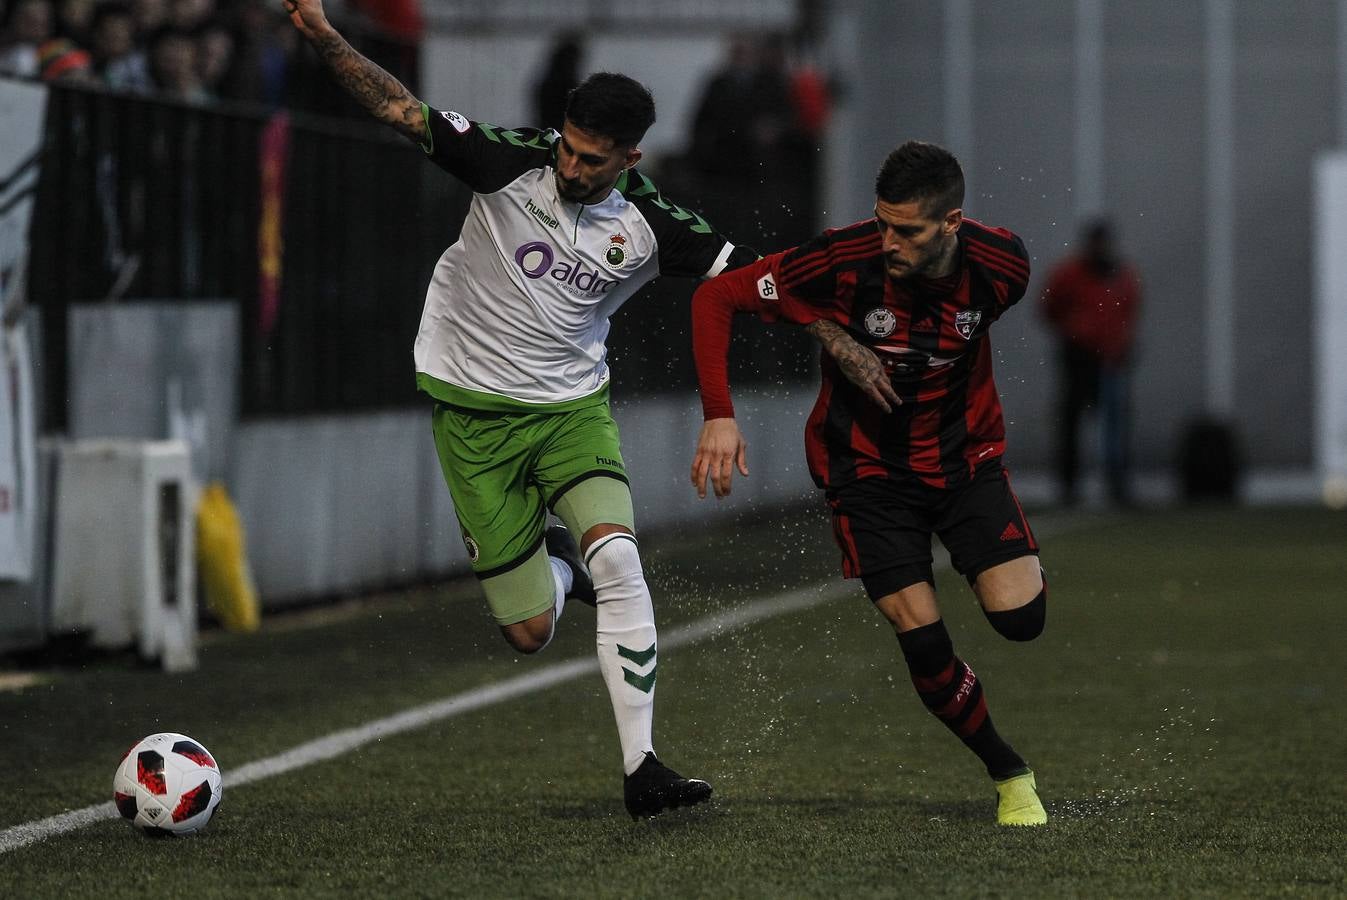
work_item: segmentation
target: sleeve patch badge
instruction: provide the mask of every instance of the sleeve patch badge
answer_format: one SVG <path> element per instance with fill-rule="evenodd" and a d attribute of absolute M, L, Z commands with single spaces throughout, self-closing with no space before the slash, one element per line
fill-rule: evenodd
<path fill-rule="evenodd" d="M 978 310 L 965 310 L 957 313 L 954 321 L 955 329 L 965 340 L 969 340 L 980 323 L 982 318 L 982 312 Z"/>
<path fill-rule="evenodd" d="M 762 299 L 771 300 L 777 300 L 779 296 L 774 280 L 770 272 L 762 277 L 757 282 L 757 287 L 759 295 Z"/>
<path fill-rule="evenodd" d="M 461 134 L 466 133 L 470 128 L 470 122 L 458 112 L 450 111 L 441 111 L 441 116 L 448 121 L 457 132 Z"/>

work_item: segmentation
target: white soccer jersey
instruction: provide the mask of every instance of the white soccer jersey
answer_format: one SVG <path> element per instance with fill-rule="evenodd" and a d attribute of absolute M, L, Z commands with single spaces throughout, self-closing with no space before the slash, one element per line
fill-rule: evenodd
<path fill-rule="evenodd" d="M 442 254 L 430 282 L 414 351 L 419 386 L 442 401 L 477 408 L 512 408 L 522 404 L 565 403 L 595 394 L 609 379 L 605 344 L 611 315 L 643 285 L 661 273 L 705 278 L 754 258 L 752 251 L 735 247 L 696 214 L 665 201 L 650 181 L 633 169 L 623 174 L 615 189 L 600 203 L 585 206 L 559 197 L 554 174 L 557 132 L 532 129 L 509 130 L 470 121 L 456 112 L 424 110 L 433 142 L 425 149 L 432 160 L 467 184 L 475 192 L 458 240 Z"/>

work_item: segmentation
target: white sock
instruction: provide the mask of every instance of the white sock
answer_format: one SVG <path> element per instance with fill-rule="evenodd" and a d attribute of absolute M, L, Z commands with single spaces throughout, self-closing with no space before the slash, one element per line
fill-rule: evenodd
<path fill-rule="evenodd" d="M 644 760 L 645 752 L 653 752 L 652 731 L 657 639 L 651 597 L 642 572 L 638 548 L 634 538 L 626 534 L 613 534 L 600 539 L 590 550 L 587 561 L 597 595 L 597 619 L 596 646 L 600 666 L 612 703 L 622 750 L 624 771 L 630 775 Z"/>
<path fill-rule="evenodd" d="M 554 611 L 552 630 L 540 650 L 546 648 L 555 634 L 555 628 L 561 617 L 565 606 L 565 596 L 573 584 L 573 573 L 565 563 L 557 558 L 548 557 L 553 576 L 555 592 Z"/>
<path fill-rule="evenodd" d="M 572 570 L 566 563 L 556 557 L 548 557 L 555 585 L 554 622 L 559 620 L 565 605 L 566 594 L 572 589 L 574 577 Z"/>

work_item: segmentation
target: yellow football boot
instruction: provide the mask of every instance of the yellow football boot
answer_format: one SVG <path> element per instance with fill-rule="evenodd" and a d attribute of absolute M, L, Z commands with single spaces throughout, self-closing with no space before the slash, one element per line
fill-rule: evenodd
<path fill-rule="evenodd" d="M 1007 826 L 1037 826 L 1047 824 L 1047 814 L 1036 792 L 1034 773 L 1030 771 L 995 783 L 998 795 L 997 820 L 998 825 Z"/>

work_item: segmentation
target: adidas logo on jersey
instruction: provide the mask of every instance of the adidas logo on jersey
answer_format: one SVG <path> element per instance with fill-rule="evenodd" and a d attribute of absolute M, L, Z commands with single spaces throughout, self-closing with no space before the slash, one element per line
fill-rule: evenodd
<path fill-rule="evenodd" d="M 1005 542 L 1020 540 L 1024 539 L 1025 534 L 1013 521 L 1006 526 L 1000 536 L 1000 541 Z"/>

